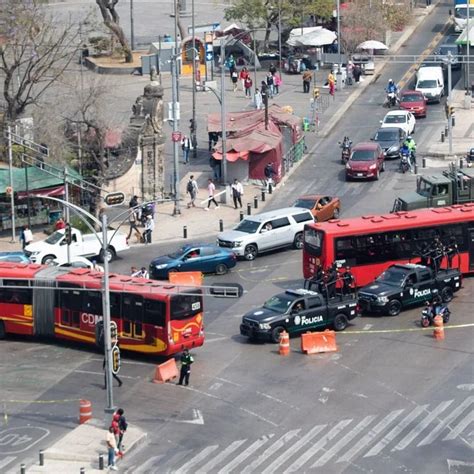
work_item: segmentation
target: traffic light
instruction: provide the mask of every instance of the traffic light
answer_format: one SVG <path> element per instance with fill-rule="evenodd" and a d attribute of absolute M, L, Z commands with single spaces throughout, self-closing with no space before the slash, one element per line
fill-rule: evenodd
<path fill-rule="evenodd" d="M 318 99 L 320 95 L 320 89 L 316 87 L 314 87 L 313 92 L 313 97 L 314 99 Z"/>
<path fill-rule="evenodd" d="M 445 109 L 446 114 L 447 118 L 448 118 L 454 115 L 455 114 L 455 110 L 453 105 L 450 105 L 446 104 Z"/>
<path fill-rule="evenodd" d="M 70 245 L 72 242 L 72 229 L 70 224 L 66 224 L 65 231 L 65 238 L 67 245 Z"/>
<path fill-rule="evenodd" d="M 109 206 L 115 206 L 123 204 L 125 200 L 125 194 L 122 192 L 114 192 L 107 194 L 104 198 L 104 202 Z"/>
<path fill-rule="evenodd" d="M 112 345 L 116 345 L 118 342 L 118 331 L 116 322 L 112 321 L 110 323 L 110 331 L 111 343 Z"/>
<path fill-rule="evenodd" d="M 120 368 L 120 350 L 118 346 L 114 346 L 112 350 L 112 372 L 113 374 L 117 374 L 119 372 Z"/>

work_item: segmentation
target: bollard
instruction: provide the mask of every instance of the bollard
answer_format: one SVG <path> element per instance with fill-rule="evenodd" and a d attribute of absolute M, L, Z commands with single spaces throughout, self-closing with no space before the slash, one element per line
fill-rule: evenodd
<path fill-rule="evenodd" d="M 271 194 L 272 194 L 273 190 L 273 188 L 272 183 L 269 183 L 268 186 L 268 193 Z"/>
<path fill-rule="evenodd" d="M 247 205 L 247 215 L 251 215 L 251 205 L 249 202 Z"/>
<path fill-rule="evenodd" d="M 26 466 L 25 464 L 21 464 L 20 467 L 20 474 L 26 474 Z"/>
<path fill-rule="evenodd" d="M 261 193 L 261 198 L 262 202 L 265 202 L 266 197 L 266 193 L 265 190 L 262 190 Z"/>
<path fill-rule="evenodd" d="M 454 127 L 455 125 L 455 117 L 453 114 L 451 117 L 452 121 L 451 119 L 451 126 Z"/>
<path fill-rule="evenodd" d="M 187 239 L 188 234 L 187 231 L 187 226 L 183 226 L 183 238 L 186 239 Z"/>
<path fill-rule="evenodd" d="M 99 455 L 99 470 L 104 470 L 104 455 L 100 454 L 102 455 Z"/>
<path fill-rule="evenodd" d="M 258 209 L 258 196 L 254 196 L 254 208 L 257 209 Z"/>
<path fill-rule="evenodd" d="M 222 232 L 223 232 L 224 228 L 223 221 L 221 218 L 219 221 L 219 231 Z"/>
<path fill-rule="evenodd" d="M 441 131 L 441 142 L 444 143 L 445 139 L 445 135 L 444 131 Z"/>
<path fill-rule="evenodd" d="M 86 468 L 82 467 L 80 469 L 80 474 L 85 474 L 85 469 Z"/>
<path fill-rule="evenodd" d="M 461 158 L 459 162 L 459 167 L 462 169 L 464 166 L 464 160 Z"/>
<path fill-rule="evenodd" d="M 422 158 L 422 168 L 426 168 L 426 158 Z"/>
<path fill-rule="evenodd" d="M 242 211 L 240 211 L 240 221 L 242 221 L 244 217 L 244 212 Z"/>
<path fill-rule="evenodd" d="M 41 450 L 39 452 L 39 464 L 40 466 L 44 466 L 44 452 L 45 451 Z"/>
<path fill-rule="evenodd" d="M 446 137 L 447 135 L 448 137 L 449 130 L 448 125 L 446 125 L 445 128 L 445 133 L 444 131 Z"/>
<path fill-rule="evenodd" d="M 418 167 L 416 163 L 414 166 L 414 174 L 418 174 Z"/>

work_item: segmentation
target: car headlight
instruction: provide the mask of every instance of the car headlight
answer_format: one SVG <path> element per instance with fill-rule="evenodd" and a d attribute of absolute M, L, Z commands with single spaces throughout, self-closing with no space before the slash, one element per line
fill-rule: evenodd
<path fill-rule="evenodd" d="M 238 247 L 242 246 L 243 241 L 236 241 L 233 243 L 233 247 Z"/>
<path fill-rule="evenodd" d="M 377 302 L 380 303 L 384 304 L 388 302 L 388 297 L 384 296 L 382 296 L 377 298 Z"/>
<path fill-rule="evenodd" d="M 375 164 L 373 164 L 369 166 L 370 171 L 371 170 L 375 170 L 377 167 L 377 165 Z"/>
<path fill-rule="evenodd" d="M 259 324 L 260 329 L 266 330 L 270 330 L 271 328 L 270 324 L 268 323 L 263 323 Z"/>
<path fill-rule="evenodd" d="M 155 269 L 160 270 L 165 268 L 169 265 L 167 264 L 159 264 L 161 265 L 157 265 L 156 264 Z"/>
<path fill-rule="evenodd" d="M 346 169 L 350 170 L 351 168 L 351 167 L 350 163 L 347 163 L 346 165 Z"/>

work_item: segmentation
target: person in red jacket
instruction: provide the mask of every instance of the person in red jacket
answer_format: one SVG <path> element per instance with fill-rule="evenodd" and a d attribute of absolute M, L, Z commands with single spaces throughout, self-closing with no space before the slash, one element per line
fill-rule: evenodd
<path fill-rule="evenodd" d="M 242 86 L 242 91 L 244 91 L 246 92 L 245 86 L 245 82 L 246 78 L 250 77 L 250 75 L 246 67 L 243 67 L 240 72 L 239 74 L 239 78 Z"/>

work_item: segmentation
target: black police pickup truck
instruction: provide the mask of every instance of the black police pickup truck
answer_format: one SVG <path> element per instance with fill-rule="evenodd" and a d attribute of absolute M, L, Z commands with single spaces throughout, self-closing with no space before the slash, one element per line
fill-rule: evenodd
<path fill-rule="evenodd" d="M 281 331 L 286 330 L 290 335 L 332 327 L 337 331 L 342 331 L 347 327 L 348 321 L 353 319 L 359 315 L 357 300 L 354 295 L 338 296 L 327 300 L 319 293 L 303 289 L 289 290 L 272 297 L 259 309 L 246 313 L 243 317 L 239 333 L 252 339 L 263 339 L 278 343 Z"/>
<path fill-rule="evenodd" d="M 360 289 L 358 293 L 359 303 L 363 311 L 385 313 L 391 316 L 397 316 L 404 307 L 425 303 L 438 294 L 444 302 L 452 301 L 453 293 L 461 289 L 461 272 L 457 269 L 442 269 L 436 272 L 429 267 L 417 264 L 397 264 L 391 266 L 372 283 Z"/>

